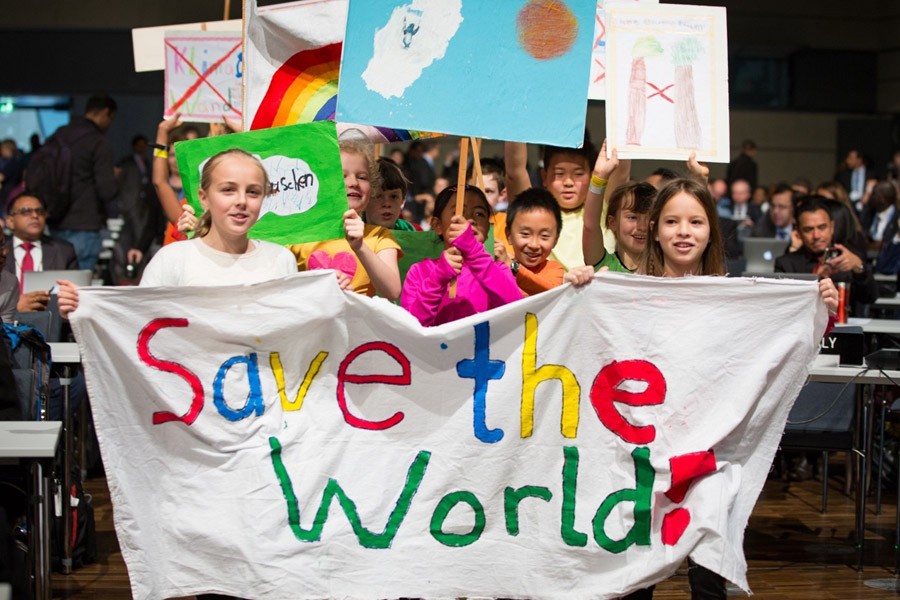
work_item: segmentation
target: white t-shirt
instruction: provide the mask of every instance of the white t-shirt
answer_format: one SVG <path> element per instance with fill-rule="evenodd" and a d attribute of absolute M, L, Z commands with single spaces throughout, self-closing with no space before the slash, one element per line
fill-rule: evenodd
<path fill-rule="evenodd" d="M 251 249 L 243 254 L 230 254 L 213 249 L 198 237 L 190 240 L 172 243 L 159 250 L 145 269 L 140 283 L 140 287 L 177 286 L 209 286 L 239 284 L 251 284 L 281 278 L 297 272 L 296 258 L 287 248 L 270 242 L 255 240 L 250 241 Z"/>

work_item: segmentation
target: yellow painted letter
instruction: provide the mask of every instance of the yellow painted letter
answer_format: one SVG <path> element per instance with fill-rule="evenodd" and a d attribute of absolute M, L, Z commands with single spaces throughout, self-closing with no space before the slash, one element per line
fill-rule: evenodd
<path fill-rule="evenodd" d="M 527 313 L 525 320 L 525 337 L 522 364 L 523 379 L 521 413 L 521 437 L 526 438 L 532 435 L 534 420 L 534 405 L 536 388 L 541 382 L 552 379 L 558 379 L 562 386 L 562 406 L 561 429 L 563 435 L 568 438 L 576 438 L 579 419 L 580 386 L 575 376 L 567 367 L 560 365 L 546 365 L 536 368 L 537 354 L 538 321 L 535 314 Z"/>
<path fill-rule="evenodd" d="M 270 358 L 270 365 L 274 374 L 278 390 L 281 400 L 283 410 L 288 411 L 296 411 L 300 409 L 307 393 L 312 382 L 319 372 L 324 361 L 329 354 L 321 350 L 311 362 L 294 400 L 290 401 L 287 396 L 284 372 L 279 353 L 275 352 L 271 353 Z"/>

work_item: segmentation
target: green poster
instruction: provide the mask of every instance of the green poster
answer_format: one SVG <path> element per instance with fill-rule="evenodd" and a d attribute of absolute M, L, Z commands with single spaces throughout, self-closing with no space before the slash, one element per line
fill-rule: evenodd
<path fill-rule="evenodd" d="M 401 247 L 403 254 L 398 263 L 400 272 L 401 282 L 405 281 L 406 275 L 412 265 L 427 258 L 438 258 L 444 249 L 444 242 L 432 231 L 413 231 L 391 230 L 392 234 Z M 493 230 L 492 225 L 485 243 L 485 248 L 492 256 L 494 243 Z"/>
<path fill-rule="evenodd" d="M 343 238 L 343 214 L 348 210 L 335 123 L 331 121 L 318 122 L 211 137 L 176 143 L 175 150 L 186 196 L 198 215 L 202 212 L 197 195 L 201 170 L 207 159 L 226 149 L 240 148 L 258 157 L 266 168 L 271 184 L 271 194 L 264 200 L 259 219 L 248 236 L 284 245 Z"/>

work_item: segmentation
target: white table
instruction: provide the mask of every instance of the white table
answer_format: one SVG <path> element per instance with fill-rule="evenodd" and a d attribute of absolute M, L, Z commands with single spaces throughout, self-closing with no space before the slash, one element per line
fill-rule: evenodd
<path fill-rule="evenodd" d="M 875 273 L 873 276 L 875 281 L 885 283 L 896 283 L 898 278 L 897 275 L 891 274 Z"/>
<path fill-rule="evenodd" d="M 881 297 L 876 300 L 873 304 L 874 307 L 879 308 L 887 308 L 900 307 L 900 297 L 895 296 L 891 297 Z"/>
<path fill-rule="evenodd" d="M 29 422 L 25 421 L 0 421 L 0 457 L 24 460 L 31 463 L 31 494 L 34 499 L 28 511 L 29 529 L 29 549 L 27 573 L 34 590 L 34 598 L 41 600 L 50 600 L 51 594 L 50 537 L 49 533 L 50 513 L 49 501 L 51 494 L 48 476 L 51 471 L 50 465 L 55 454 L 62 423 L 58 421 Z"/>
<path fill-rule="evenodd" d="M 56 343 L 50 342 L 52 363 L 63 365 L 63 372 L 59 380 L 63 393 L 63 461 L 61 478 L 61 490 L 71 490 L 72 484 L 73 442 L 72 419 L 70 411 L 70 392 L 72 365 L 80 364 L 80 352 L 77 343 Z M 70 510 L 62 510 L 63 524 L 63 551 L 61 559 L 63 574 L 70 574 L 72 570 L 71 521 L 72 515 Z M 86 428 L 83 427 L 81 436 L 82 450 L 85 446 L 85 434 Z M 62 497 L 68 499 L 70 494 L 64 493 Z M 83 463 L 84 450 L 81 454 Z"/>
<path fill-rule="evenodd" d="M 862 327 L 864 333 L 876 333 L 900 335 L 900 320 L 890 319 L 851 318 L 850 317 L 845 325 L 858 326 Z"/>
<path fill-rule="evenodd" d="M 864 367 L 832 366 L 828 367 L 816 366 L 810 370 L 809 380 L 826 383 L 846 383 L 851 382 L 866 385 L 891 385 L 895 383 L 900 383 L 900 371 L 882 371 L 875 369 L 868 369 Z"/>
<path fill-rule="evenodd" d="M 55 453 L 62 423 L 58 421 L 40 421 L 36 422 L 22 421 L 0 421 L 0 458 L 52 458 Z"/>

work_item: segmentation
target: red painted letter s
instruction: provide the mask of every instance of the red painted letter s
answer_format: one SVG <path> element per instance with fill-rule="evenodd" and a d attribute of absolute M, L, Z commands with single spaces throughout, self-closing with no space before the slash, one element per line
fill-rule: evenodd
<path fill-rule="evenodd" d="M 195 374 L 179 363 L 161 360 L 153 356 L 149 350 L 149 343 L 152 337 L 160 330 L 167 327 L 188 327 L 188 319 L 180 318 L 159 318 L 152 321 L 145 326 L 139 334 L 137 350 L 140 360 L 146 364 L 163 372 L 175 374 L 182 378 L 190 385 L 193 395 L 191 406 L 185 415 L 180 416 L 168 411 L 158 411 L 153 414 L 152 422 L 156 425 L 172 421 L 180 421 L 190 426 L 199 415 L 204 405 L 204 394 L 201 382 Z"/>

